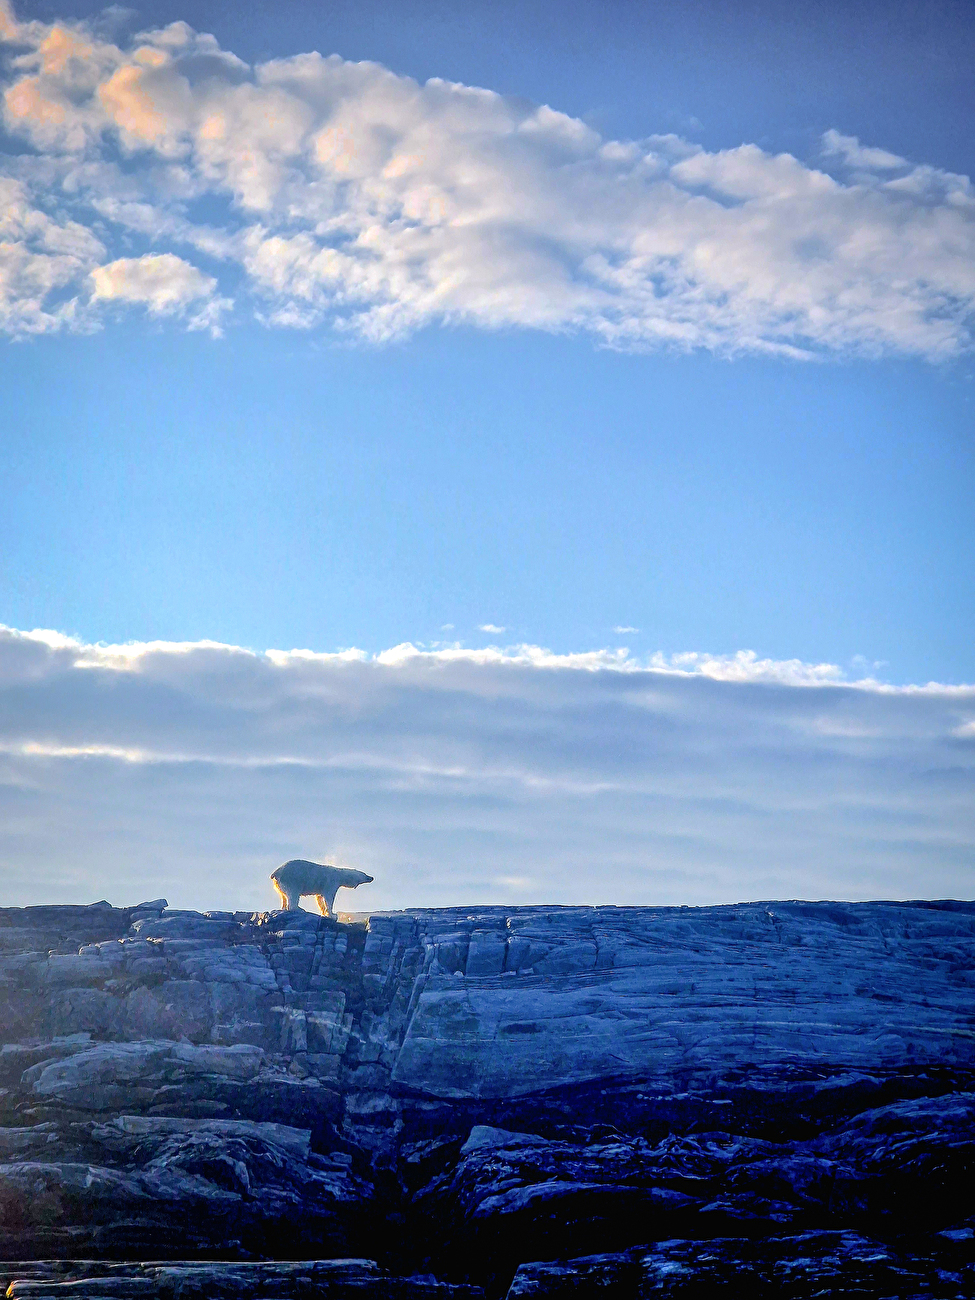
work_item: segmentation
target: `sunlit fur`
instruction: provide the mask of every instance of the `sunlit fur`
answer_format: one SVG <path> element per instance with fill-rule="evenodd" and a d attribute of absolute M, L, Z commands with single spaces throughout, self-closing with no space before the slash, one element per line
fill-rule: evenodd
<path fill-rule="evenodd" d="M 314 894 L 322 914 L 334 918 L 334 900 L 338 888 L 353 888 L 373 881 L 373 877 L 361 871 L 297 859 L 288 861 L 274 871 L 270 878 L 285 910 L 295 910 L 299 908 L 299 901 L 302 896 Z"/>

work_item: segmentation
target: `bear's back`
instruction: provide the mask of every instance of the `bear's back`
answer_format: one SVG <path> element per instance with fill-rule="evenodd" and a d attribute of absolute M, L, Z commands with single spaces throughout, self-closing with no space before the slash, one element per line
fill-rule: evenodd
<path fill-rule="evenodd" d="M 326 882 L 333 880 L 337 869 L 327 865 L 315 863 L 307 860 L 293 859 L 283 864 L 271 874 L 271 879 L 276 880 L 286 887 L 296 887 L 311 892 L 317 892 L 326 886 Z"/>

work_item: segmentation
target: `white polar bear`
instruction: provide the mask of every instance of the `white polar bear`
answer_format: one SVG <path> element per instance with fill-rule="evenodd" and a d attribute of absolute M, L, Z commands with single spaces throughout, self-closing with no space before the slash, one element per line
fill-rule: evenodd
<path fill-rule="evenodd" d="M 372 882 L 374 878 L 359 870 L 332 866 L 298 859 L 288 861 L 271 873 L 270 878 L 286 910 L 298 910 L 300 898 L 305 895 L 315 895 L 322 914 L 334 918 L 334 901 L 337 890 L 342 887 L 354 888 L 361 884 Z"/>

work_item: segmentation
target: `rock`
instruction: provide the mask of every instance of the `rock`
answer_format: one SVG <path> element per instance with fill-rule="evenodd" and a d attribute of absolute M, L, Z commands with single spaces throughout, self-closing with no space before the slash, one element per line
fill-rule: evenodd
<path fill-rule="evenodd" d="M 48 1063 L 89 1049 L 92 1045 L 92 1034 L 85 1032 L 55 1037 L 51 1040 L 45 1041 L 34 1038 L 30 1043 L 5 1043 L 0 1050 L 0 1084 L 5 1085 L 15 1084 L 23 1079 L 24 1071 L 41 1062 Z"/>
<path fill-rule="evenodd" d="M 200 914 L 165 911 L 157 918 L 149 918 L 136 921 L 132 928 L 139 939 L 206 939 L 212 941 L 229 938 L 236 923 L 232 920 L 213 919 Z"/>
<path fill-rule="evenodd" d="M 441 1249 L 481 1274 L 504 1277 L 527 1251 L 537 1259 L 569 1254 L 576 1248 L 630 1244 L 635 1230 L 647 1240 L 687 1234 L 711 1235 L 725 1228 L 727 1219 L 760 1218 L 766 1231 L 781 1223 L 780 1203 L 741 1194 L 728 1185 L 728 1172 L 776 1153 L 771 1144 L 721 1133 L 668 1138 L 656 1146 L 619 1133 L 588 1134 L 589 1142 L 571 1142 L 477 1125 L 460 1149 L 458 1164 L 415 1193 L 414 1210 L 440 1223 Z M 788 1223 L 802 1207 L 783 1205 Z"/>
<path fill-rule="evenodd" d="M 144 1246 L 171 1255 L 174 1247 L 211 1248 L 219 1243 L 238 1242 L 238 1248 L 265 1254 L 271 1249 L 301 1253 L 326 1243 L 343 1255 L 352 1240 L 361 1240 L 373 1189 L 347 1163 L 331 1161 L 310 1151 L 310 1134 L 274 1124 L 123 1116 L 107 1124 L 76 1125 L 59 1135 L 61 1148 L 71 1159 L 0 1164 L 0 1238 L 8 1253 L 34 1240 L 50 1248 L 73 1232 L 73 1246 L 83 1230 L 87 1249 L 99 1255 L 111 1249 L 110 1229 L 121 1217 L 131 1240 L 134 1225 Z M 53 1144 L 48 1126 L 24 1148 L 32 1154 L 42 1143 L 49 1154 Z M 172 1227 L 181 1225 L 179 1243 L 172 1242 Z"/>
<path fill-rule="evenodd" d="M 956 1260 L 907 1256 L 884 1242 L 851 1233 L 825 1232 L 755 1240 L 719 1239 L 707 1241 L 674 1240 L 619 1254 L 604 1254 L 550 1263 L 521 1264 L 507 1292 L 507 1300 L 577 1300 L 597 1294 L 620 1300 L 641 1300 L 652 1295 L 663 1300 L 698 1300 L 705 1296 L 747 1296 L 756 1300 L 787 1297 L 840 1296 L 891 1297 L 968 1296 L 975 1281 L 975 1268 Z"/>
<path fill-rule="evenodd" d="M 404 1087 L 445 1096 L 508 1096 L 537 1091 L 544 1077 L 553 1085 L 623 1077 L 667 1083 L 686 1072 L 761 1063 L 827 1062 L 833 1067 L 975 1065 L 975 1041 L 960 1017 L 958 981 L 949 980 L 943 931 L 946 924 L 971 961 L 973 915 L 898 906 L 777 904 L 729 909 L 579 909 L 562 918 L 549 913 L 513 918 L 512 963 L 530 962 L 534 973 L 511 981 L 485 979 L 478 947 L 472 985 L 429 973 L 419 993 L 393 1078 Z M 546 939 L 547 951 L 539 956 L 535 944 Z M 444 969 L 438 936 L 436 961 Z"/>
<path fill-rule="evenodd" d="M 121 1115 L 113 1122 L 122 1134 L 138 1137 L 156 1137 L 190 1133 L 215 1135 L 223 1137 L 254 1138 L 283 1148 L 293 1155 L 307 1158 L 310 1148 L 311 1131 L 274 1123 L 231 1120 L 191 1120 L 161 1116 L 145 1117 Z M 0 1149 L 2 1149 L 2 1133 L 0 1133 Z"/>
<path fill-rule="evenodd" d="M 36 1155 L 45 1151 L 49 1153 L 59 1147 L 60 1137 L 57 1126 L 51 1122 L 33 1126 L 0 1129 L 0 1161 L 8 1161 L 13 1158 Z"/>
<path fill-rule="evenodd" d="M 312 1294 L 328 1300 L 476 1300 L 483 1295 L 479 1288 L 447 1285 L 432 1278 L 393 1277 L 369 1259 L 314 1259 L 309 1261 L 270 1263 L 191 1263 L 98 1265 L 89 1261 L 66 1272 L 50 1271 L 50 1276 L 12 1279 L 7 1294 L 14 1300 L 107 1300 L 111 1297 L 150 1299 L 178 1296 L 183 1300 L 267 1300 Z"/>
<path fill-rule="evenodd" d="M 124 1018 L 123 1009 L 118 998 L 102 990 L 90 988 L 68 988 L 59 991 L 50 1000 L 50 1027 L 54 1037 L 65 1037 L 77 1033 L 83 1033 L 101 1038 L 113 1038 L 117 1036 Z"/>
<path fill-rule="evenodd" d="M 108 906 L 0 909 L 0 1242 L 14 1296 L 254 1295 L 298 1300 L 299 1295 L 505 1296 L 701 1295 L 743 1288 L 752 1296 L 975 1294 L 975 1052 L 970 1001 L 975 979 L 975 903 L 763 903 L 714 908 L 413 909 L 347 925 L 305 912 L 183 912 L 155 899 L 128 910 Z"/>
<path fill-rule="evenodd" d="M 476 1125 L 471 1128 L 469 1136 L 460 1148 L 461 1156 L 500 1149 L 515 1149 L 528 1146 L 542 1147 L 550 1145 L 543 1137 L 528 1133 L 519 1133 L 487 1125 Z"/>
<path fill-rule="evenodd" d="M 262 1049 L 245 1045 L 227 1047 L 151 1041 L 138 1043 L 113 1043 L 85 1049 L 58 1061 L 40 1063 L 24 1073 L 22 1083 L 29 1084 L 36 1097 L 54 1099 L 82 1109 L 99 1110 L 109 1108 L 127 1087 L 142 1091 L 153 1091 L 162 1085 L 200 1076 L 217 1076 L 231 1080 L 251 1079 L 258 1073 L 264 1056 Z"/>

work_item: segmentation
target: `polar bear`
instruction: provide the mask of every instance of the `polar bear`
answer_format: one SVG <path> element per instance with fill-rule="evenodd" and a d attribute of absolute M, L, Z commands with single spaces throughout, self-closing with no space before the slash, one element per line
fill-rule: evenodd
<path fill-rule="evenodd" d="M 300 898 L 305 895 L 315 895 L 322 914 L 334 918 L 334 901 L 337 890 L 342 887 L 354 888 L 361 884 L 372 882 L 374 878 L 358 870 L 333 866 L 298 859 L 288 861 L 271 873 L 270 878 L 286 910 L 298 910 Z"/>

